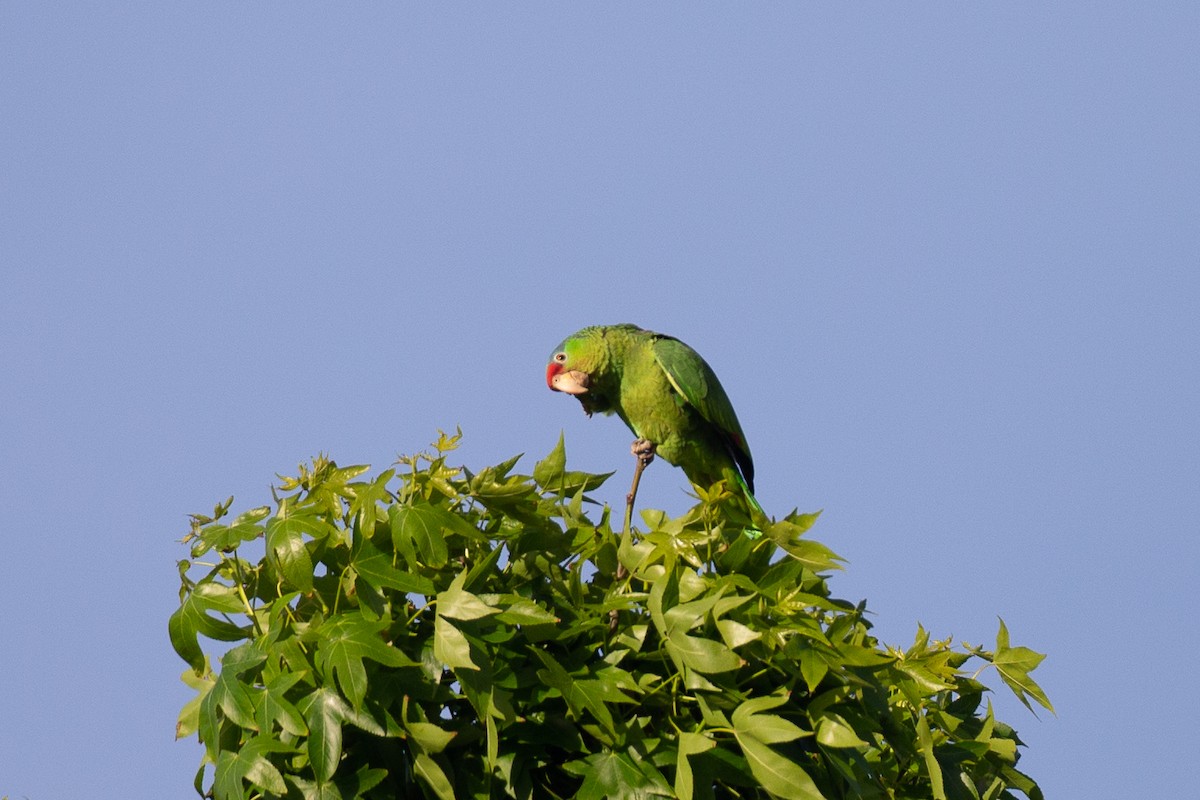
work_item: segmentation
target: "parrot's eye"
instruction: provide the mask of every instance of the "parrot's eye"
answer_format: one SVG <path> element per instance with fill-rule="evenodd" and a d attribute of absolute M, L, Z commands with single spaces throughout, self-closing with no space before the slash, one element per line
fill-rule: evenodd
<path fill-rule="evenodd" d="M 564 363 L 566 360 L 566 353 L 560 352 L 554 355 L 554 360 L 559 363 Z"/>

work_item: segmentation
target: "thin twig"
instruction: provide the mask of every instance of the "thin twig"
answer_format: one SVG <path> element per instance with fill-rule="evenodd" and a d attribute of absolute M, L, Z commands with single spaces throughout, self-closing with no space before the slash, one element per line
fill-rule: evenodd
<path fill-rule="evenodd" d="M 644 454 L 634 453 L 636 464 L 630 491 L 626 497 L 626 506 L 622 542 L 628 541 L 631 536 L 633 511 L 637 492 L 642 473 L 653 458 L 653 454 Z M 619 556 L 620 551 L 618 548 L 618 562 L 614 578 L 617 583 L 624 580 L 628 573 Z M 618 622 L 618 613 L 615 608 L 610 610 L 609 617 L 609 626 L 610 632 L 616 629 Z"/>

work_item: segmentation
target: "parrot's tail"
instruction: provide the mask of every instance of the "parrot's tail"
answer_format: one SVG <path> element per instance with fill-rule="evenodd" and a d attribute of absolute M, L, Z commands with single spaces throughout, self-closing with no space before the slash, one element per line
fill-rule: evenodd
<path fill-rule="evenodd" d="M 751 538 L 757 538 L 762 535 L 763 526 L 770 524 L 771 520 L 753 493 L 748 483 L 737 469 L 732 469 L 727 476 L 739 488 L 747 506 L 747 510 L 750 516 L 754 527 L 745 528 L 745 534 Z"/>

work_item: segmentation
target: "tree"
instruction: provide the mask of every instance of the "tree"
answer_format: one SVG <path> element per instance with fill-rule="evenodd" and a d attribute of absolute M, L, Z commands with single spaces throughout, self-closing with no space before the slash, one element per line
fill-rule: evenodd
<path fill-rule="evenodd" d="M 321 456 L 273 490 L 274 502 L 227 519 L 233 498 L 192 521 L 189 558 L 179 561 L 181 605 L 168 622 L 173 647 L 189 666 L 182 679 L 198 693 L 180 712 L 177 736 L 198 735 L 206 750 L 194 783 L 199 793 L 217 798 L 605 798 L 643 797 L 924 798 L 1042 798 L 1036 783 L 1016 769 L 1020 741 L 1013 729 L 994 718 L 977 673 L 990 665 L 1026 705 L 1052 706 L 1029 674 L 1044 656 L 1010 644 L 1003 621 L 993 650 L 934 640 L 921 628 L 907 650 L 882 645 L 871 635 L 864 605 L 833 598 L 826 579 L 840 559 L 806 534 L 816 516 L 792 513 L 751 539 L 729 494 L 718 486 L 682 517 L 642 511 L 643 530 L 612 530 L 609 510 L 589 497 L 609 476 L 567 470 L 563 441 L 526 476 L 515 471 L 519 456 L 475 473 L 446 465 L 461 436 L 441 435 L 431 451 L 405 458 L 372 480 L 364 466 L 341 467 Z M 200 638 L 231 643 L 216 669 Z"/>

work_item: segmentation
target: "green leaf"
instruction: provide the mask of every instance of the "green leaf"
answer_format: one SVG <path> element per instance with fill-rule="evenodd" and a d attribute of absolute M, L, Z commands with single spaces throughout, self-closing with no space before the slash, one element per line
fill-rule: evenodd
<path fill-rule="evenodd" d="M 749 724 L 750 717 L 771 709 L 784 705 L 790 700 L 786 691 L 782 689 L 772 694 L 749 698 L 740 703 L 734 711 L 731 719 L 734 726 L 744 726 Z"/>
<path fill-rule="evenodd" d="M 535 465 L 533 477 L 538 486 L 547 492 L 572 497 L 582 491 L 592 491 L 602 485 L 613 473 L 595 474 L 565 470 L 565 449 L 563 437 L 561 433 L 556 447 L 547 456 Z"/>
<path fill-rule="evenodd" d="M 604 730 L 611 735 L 615 729 L 614 719 L 605 702 L 606 699 L 627 702 L 631 699 L 619 692 L 615 696 L 604 691 L 604 684 L 599 680 L 573 677 L 551 654 L 539 649 L 532 650 L 545 667 L 536 674 L 545 684 L 558 690 L 577 718 L 585 709 L 602 725 Z"/>
<path fill-rule="evenodd" d="M 811 524 L 811 520 L 807 526 L 786 519 L 777 521 L 767 526 L 767 535 L 772 539 L 794 559 L 815 572 L 823 572 L 842 569 L 841 564 L 844 560 L 826 546 L 814 540 L 801 538 Z"/>
<path fill-rule="evenodd" d="M 735 670 L 743 663 L 741 658 L 729 648 L 720 642 L 680 633 L 674 633 L 665 641 L 669 653 L 690 668 L 704 674 L 714 674 Z"/>
<path fill-rule="evenodd" d="M 473 620 L 499 613 L 503 610 L 486 604 L 475 595 L 462 589 L 467 576 L 467 572 L 461 572 L 456 576 L 447 589 L 437 595 L 437 612 L 439 616 L 462 620 Z"/>
<path fill-rule="evenodd" d="M 497 620 L 506 624 L 515 625 L 529 625 L 552 624 L 558 622 L 559 618 L 534 601 L 525 598 L 515 597 L 502 612 L 497 615 Z"/>
<path fill-rule="evenodd" d="M 389 776 L 388 770 L 380 768 L 370 768 L 363 765 L 355 774 L 339 776 L 335 782 L 341 797 L 353 800 L 364 797 L 366 792 L 378 785 Z"/>
<path fill-rule="evenodd" d="M 479 666 L 475 664 L 471 657 L 469 642 L 464 634 L 459 630 L 447 619 L 439 614 L 435 619 L 433 650 L 434 657 L 440 662 L 453 669 L 463 669 L 478 670 Z"/>
<path fill-rule="evenodd" d="M 391 558 L 373 544 L 367 536 L 358 536 L 355 541 L 350 564 L 360 578 L 373 587 L 391 589 L 405 593 L 414 593 L 428 596 L 435 592 L 434 583 L 424 576 L 402 571 L 393 566 Z"/>
<path fill-rule="evenodd" d="M 1004 766 L 1001 771 L 1001 776 L 1006 782 L 1010 786 L 1027 795 L 1030 800 L 1043 800 L 1043 793 L 1035 782 L 1027 776 L 1014 768 L 1010 766 Z"/>
<path fill-rule="evenodd" d="M 892 654 L 881 652 L 871 647 L 851 644 L 838 644 L 837 649 L 837 657 L 845 666 L 876 667 L 891 663 L 897 659 Z"/>
<path fill-rule="evenodd" d="M 460 572 L 455 577 L 448 588 L 437 595 L 434 637 L 434 656 L 449 667 L 476 670 L 481 667 L 472 660 L 470 644 L 467 637 L 448 619 L 473 620 L 499 613 L 501 609 L 486 604 L 475 595 L 462 589 L 467 577 L 467 572 Z"/>
<path fill-rule="evenodd" d="M 241 673 L 255 669 L 267 656 L 251 643 L 246 643 L 229 651 L 221 660 L 223 669 L 218 676 L 210 693 L 212 699 L 228 719 L 240 727 L 253 730 L 258 730 L 255 696 L 261 694 L 261 690 L 241 680 Z"/>
<path fill-rule="evenodd" d="M 469 484 L 472 494 L 488 506 L 509 507 L 526 498 L 532 497 L 536 489 L 525 476 L 510 476 L 506 474 L 521 456 L 517 456 L 499 466 L 486 468 L 477 475 L 470 477 Z"/>
<path fill-rule="evenodd" d="M 767 744 L 775 744 L 787 742 L 810 735 L 794 723 L 780 716 L 765 714 L 756 714 L 750 720 L 754 737 Z"/>
<path fill-rule="evenodd" d="M 427 753 L 418 751 L 415 755 L 413 766 L 415 774 L 427 785 L 434 795 L 442 800 L 455 800 L 455 795 L 453 787 L 441 766 Z"/>
<path fill-rule="evenodd" d="M 923 715 L 918 717 L 917 724 L 918 743 L 926 768 L 931 785 L 931 790 L 934 800 L 947 800 L 944 785 L 942 772 L 934 752 L 934 746 L 931 731 L 926 717 Z"/>
<path fill-rule="evenodd" d="M 370 659 L 391 667 L 415 666 L 416 664 L 403 653 L 385 642 L 381 636 L 390 623 L 385 619 L 370 621 L 359 612 L 349 612 L 324 626 L 318 631 L 316 664 L 322 672 L 335 675 L 339 686 L 354 708 L 361 708 L 367 689 L 367 675 L 362 659 Z"/>
<path fill-rule="evenodd" d="M 1028 675 L 1044 660 L 1045 655 L 1024 647 L 1009 647 L 1009 631 L 1001 618 L 997 641 L 997 648 L 992 660 L 1004 681 L 1027 708 L 1033 709 L 1028 700 L 1029 696 L 1053 713 L 1054 709 L 1041 687 Z"/>
<path fill-rule="evenodd" d="M 198 694 L 187 702 L 181 710 L 176 724 L 176 739 L 183 739 L 198 731 L 200 723 L 200 706 L 215 684 L 215 680 L 210 676 L 203 674 L 199 675 L 193 670 L 189 668 L 181 674 L 181 680 Z"/>
<path fill-rule="evenodd" d="M 300 709 L 304 716 L 309 729 L 307 748 L 310 763 L 318 783 L 326 783 L 333 777 L 341 760 L 343 739 L 342 726 L 350 711 L 337 693 L 325 688 L 320 688 L 305 697 L 300 704 Z"/>
<path fill-rule="evenodd" d="M 254 701 L 248 688 L 238 680 L 235 675 L 228 673 L 222 673 L 218 678 L 211 694 L 227 718 L 240 727 L 252 730 L 257 730 Z"/>
<path fill-rule="evenodd" d="M 311 592 L 313 587 L 313 562 L 304 541 L 304 535 L 317 536 L 322 532 L 322 525 L 315 518 L 300 516 L 274 517 L 267 523 L 266 530 L 267 552 L 268 560 L 288 585 L 304 593 Z"/>
<path fill-rule="evenodd" d="M 895 662 L 895 667 L 916 683 L 925 694 L 930 695 L 953 688 L 953 684 L 943 681 L 922 663 L 909 659 L 902 659 Z"/>
<path fill-rule="evenodd" d="M 789 800 L 826 800 L 808 773 L 795 761 L 786 757 L 755 736 L 752 732 L 735 728 L 735 735 L 755 779 L 771 794 Z"/>
<path fill-rule="evenodd" d="M 761 638 L 762 633 L 754 630 L 743 624 L 734 620 L 723 619 L 717 621 L 717 628 L 726 644 L 729 648 L 734 649 L 750 642 Z"/>
<path fill-rule="evenodd" d="M 576 762 L 574 771 L 583 777 L 583 783 L 575 797 L 579 800 L 642 800 L 650 795 L 670 795 L 670 791 L 662 777 L 647 764 L 638 764 L 625 753 L 604 752 L 590 755 L 581 762 Z"/>
<path fill-rule="evenodd" d="M 329 782 L 311 782 L 294 775 L 288 775 L 287 779 L 300 790 L 302 800 L 344 800 L 344 796 L 340 790 L 337 783 Z"/>
<path fill-rule="evenodd" d="M 565 469 L 566 460 L 564 436 L 561 431 L 556 445 L 548 455 L 536 463 L 533 473 L 533 478 L 538 485 L 545 488 L 556 479 L 560 478 Z"/>
<path fill-rule="evenodd" d="M 385 471 L 372 481 L 365 483 L 350 483 L 345 488 L 352 494 L 353 500 L 351 504 L 350 511 L 357 521 L 359 530 L 368 536 L 374 531 L 377 518 L 379 503 L 384 502 L 391 497 L 386 485 L 395 475 L 395 469 L 390 469 Z"/>
<path fill-rule="evenodd" d="M 200 634 L 221 641 L 235 641 L 246 638 L 246 631 L 233 623 L 209 616 L 210 611 L 220 613 L 238 613 L 244 611 L 244 607 L 235 588 L 208 580 L 198 584 L 184 598 L 179 609 L 172 614 L 168 623 L 168 630 L 173 649 L 196 671 L 202 670 L 206 659 L 197 639 Z"/>
<path fill-rule="evenodd" d="M 868 747 L 868 743 L 859 738 L 852 727 L 842 716 L 829 712 L 825 712 L 819 718 L 816 725 L 816 742 L 828 747 L 843 748 Z"/>
<path fill-rule="evenodd" d="M 694 779 L 689 757 L 708 751 L 716 746 L 715 742 L 702 734 L 684 731 L 679 733 L 676 764 L 675 793 L 682 800 L 692 800 L 694 792 Z"/>
<path fill-rule="evenodd" d="M 814 648 L 806 648 L 800 652 L 799 660 L 801 675 L 810 693 L 815 693 L 821 682 L 829 671 L 829 665 L 826 660 L 819 655 Z"/>
<path fill-rule="evenodd" d="M 196 558 L 211 550 L 215 550 L 219 552 L 228 552 L 245 542 L 254 540 L 264 535 L 264 530 L 262 526 L 253 520 L 236 521 L 233 525 L 227 526 L 217 523 L 208 525 L 203 528 L 197 541 L 192 550 L 192 557 Z M 262 511 L 269 513 L 269 508 L 263 506 Z"/>
<path fill-rule="evenodd" d="M 448 731 L 434 724 L 426 722 L 405 722 L 404 727 L 423 752 L 434 754 L 441 753 L 457 735 L 452 731 Z"/>
<path fill-rule="evenodd" d="M 771 793 L 782 797 L 815 800 L 822 797 L 814 782 L 799 764 L 768 745 L 787 742 L 810 735 L 793 723 L 779 716 L 762 712 L 784 705 L 789 700 L 786 690 L 774 694 L 745 700 L 734 710 L 731 719 L 735 735 L 755 778 Z"/>
<path fill-rule="evenodd" d="M 457 518 L 446 509 L 423 501 L 417 501 L 409 506 L 394 506 L 390 514 L 391 527 L 394 545 L 401 552 L 410 553 L 414 551 L 422 563 L 434 568 L 442 568 L 448 561 L 448 547 L 443 529 L 457 526 Z"/>
<path fill-rule="evenodd" d="M 266 685 L 262 700 L 263 704 L 262 716 L 264 720 L 276 722 L 282 730 L 294 736 L 299 737 L 307 735 L 308 731 L 302 715 L 286 696 L 286 692 L 304 676 L 298 673 L 281 673 Z"/>
<path fill-rule="evenodd" d="M 245 764 L 240 760 L 235 752 L 226 751 L 220 753 L 216 761 L 213 788 L 213 794 L 214 800 L 240 800 L 244 797 L 243 790 L 243 782 L 245 775 Z"/>
<path fill-rule="evenodd" d="M 665 632 L 668 636 L 676 632 L 683 633 L 696 627 L 702 623 L 720 599 L 720 594 L 713 593 L 694 601 L 680 603 L 664 611 Z M 699 593 L 707 589 L 707 584 L 689 572 L 683 571 L 680 576 L 679 587 L 681 599 L 690 595 L 689 590 Z"/>
<path fill-rule="evenodd" d="M 761 713 L 764 709 L 780 706 L 779 700 L 787 701 L 786 695 L 777 694 L 769 696 L 751 699 L 743 702 L 735 709 L 731 718 L 735 731 L 740 730 L 766 744 L 776 744 L 795 740 L 809 734 L 795 724 L 777 715 Z"/>
<path fill-rule="evenodd" d="M 266 736 L 256 736 L 245 742 L 237 756 L 237 760 L 244 768 L 242 772 L 245 779 L 264 792 L 279 795 L 286 793 L 286 787 L 281 771 L 267 758 L 272 754 L 294 752 L 294 748 L 272 737 Z"/>

